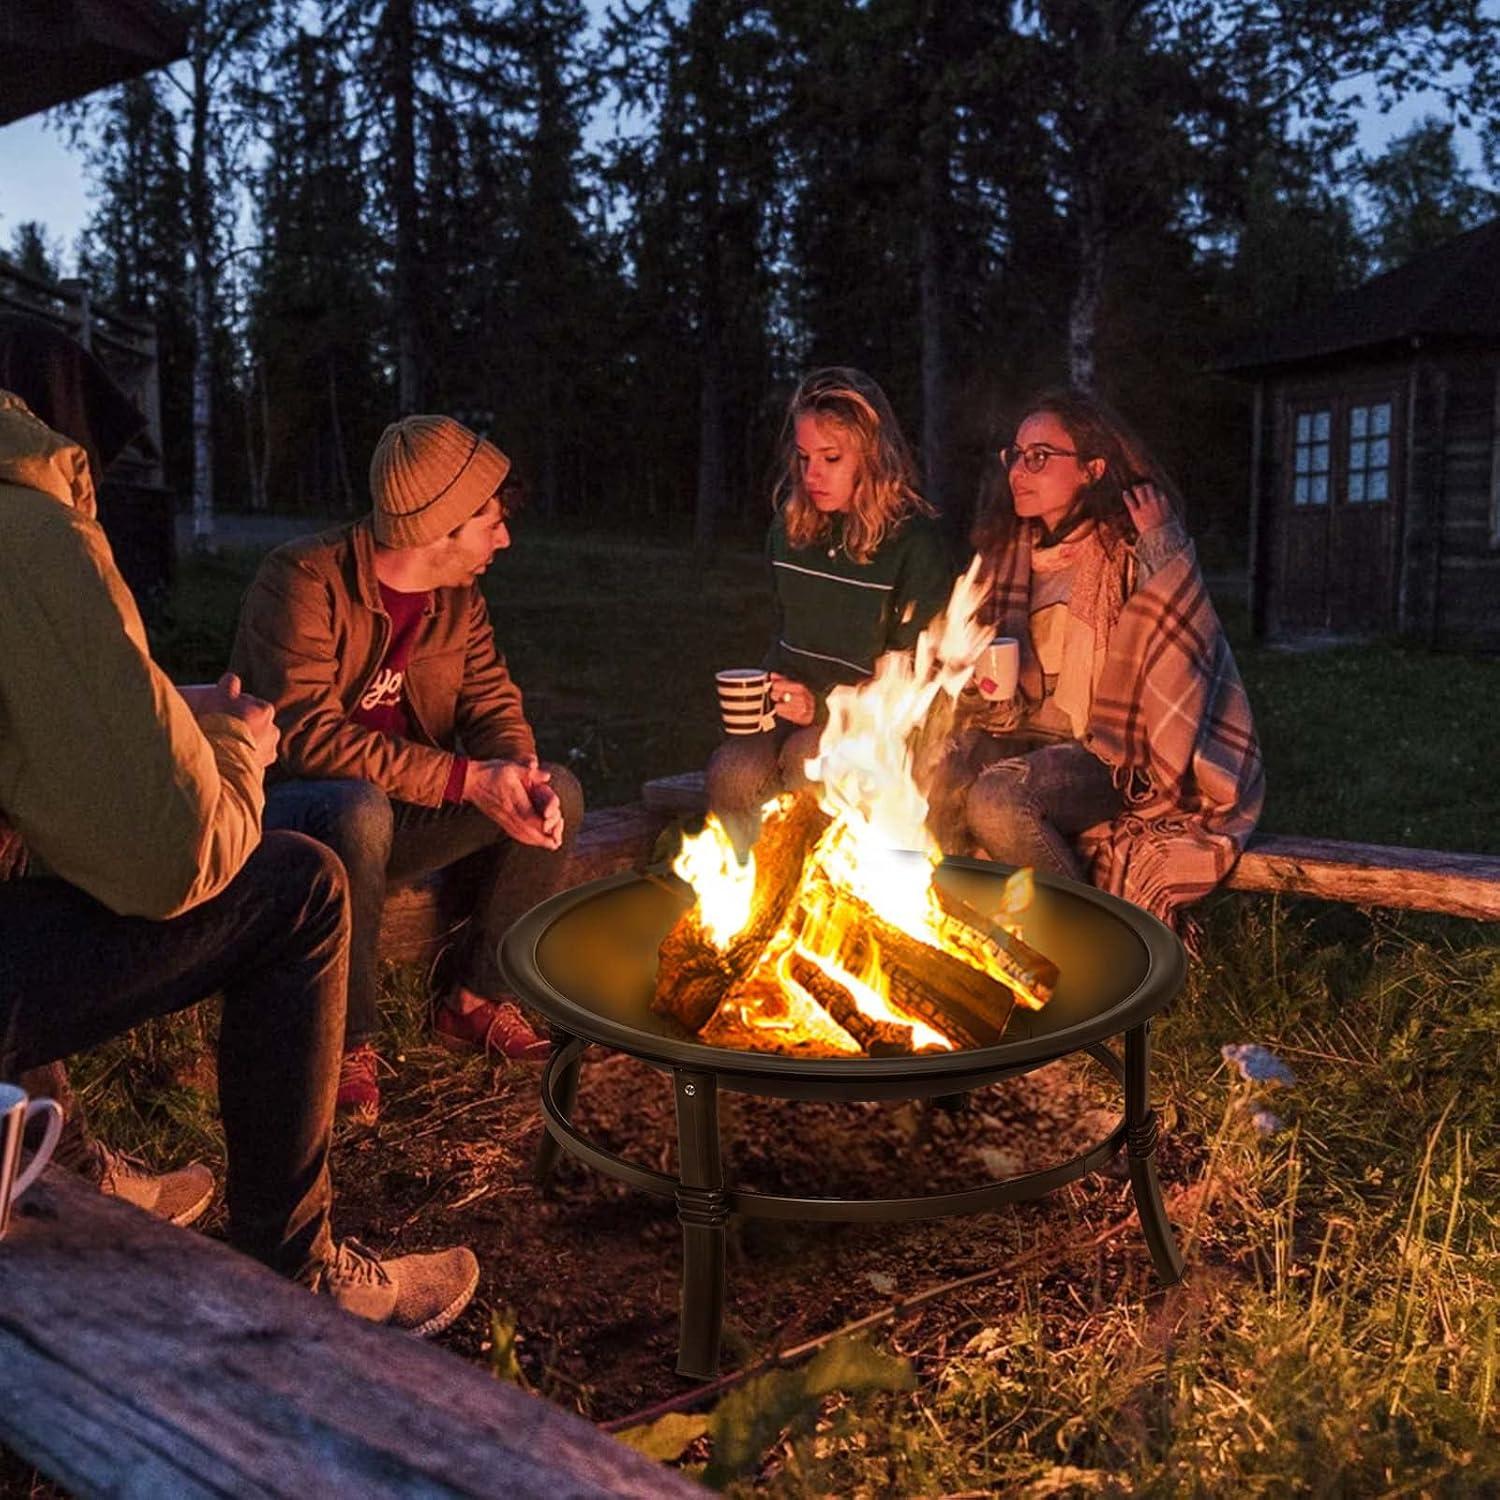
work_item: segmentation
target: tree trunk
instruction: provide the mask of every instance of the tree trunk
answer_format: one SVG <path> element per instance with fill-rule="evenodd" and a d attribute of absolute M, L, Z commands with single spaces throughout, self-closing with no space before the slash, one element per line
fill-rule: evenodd
<path fill-rule="evenodd" d="M 706 553 L 713 545 L 724 490 L 725 472 L 723 403 L 722 342 L 716 313 L 707 313 L 704 320 L 700 366 L 700 442 L 693 538 L 695 550 Z"/>
<path fill-rule="evenodd" d="M 191 295 L 194 348 L 192 371 L 192 434 L 193 438 L 192 541 L 194 552 L 211 549 L 214 535 L 213 453 L 213 228 L 207 165 L 210 98 L 207 74 L 209 45 L 206 6 L 197 6 L 190 60 L 192 80 L 188 189 L 189 229 L 192 259 Z"/>
<path fill-rule="evenodd" d="M 936 0 L 931 0 L 924 8 L 922 47 L 922 95 L 919 107 L 920 214 L 919 233 L 923 475 L 926 498 L 943 514 L 958 502 L 953 480 L 954 458 L 950 400 L 947 226 L 953 214 L 948 114 L 941 83 L 943 55 L 939 31 L 941 9 Z"/>
<path fill-rule="evenodd" d="M 250 507 L 255 513 L 267 510 L 266 476 L 257 451 L 256 416 L 256 397 L 259 378 L 259 362 L 252 360 L 249 366 L 247 380 L 243 393 L 245 454 Z"/>
<path fill-rule="evenodd" d="M 726 484 L 724 413 L 724 350 L 721 270 L 719 248 L 719 218 L 718 165 L 710 159 L 703 164 L 704 184 L 702 208 L 702 278 L 700 296 L 700 439 L 693 539 L 696 552 L 704 553 L 713 545 Z"/>
<path fill-rule="evenodd" d="M 388 0 L 384 17 L 389 46 L 389 93 L 393 119 L 390 190 L 395 223 L 394 304 L 393 308 L 396 340 L 399 415 L 407 415 L 420 409 L 422 395 L 419 359 L 418 222 L 419 201 L 416 176 L 414 27 L 413 0 Z"/>
<path fill-rule="evenodd" d="M 1085 166 L 1079 178 L 1076 246 L 1078 257 L 1077 278 L 1069 312 L 1069 376 L 1072 384 L 1083 389 L 1093 389 L 1097 380 L 1096 357 L 1097 329 L 1107 257 L 1108 241 L 1104 202 L 1104 186 L 1093 169 Z"/>
<path fill-rule="evenodd" d="M 327 364 L 329 392 L 330 424 L 335 473 L 338 482 L 342 507 L 345 513 L 353 514 L 357 507 L 348 467 L 340 416 L 336 373 L 333 359 L 329 357 Z"/>

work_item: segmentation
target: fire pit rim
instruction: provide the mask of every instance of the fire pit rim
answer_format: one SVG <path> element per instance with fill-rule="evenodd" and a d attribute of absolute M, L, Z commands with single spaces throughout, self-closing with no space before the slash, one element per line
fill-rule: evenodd
<path fill-rule="evenodd" d="M 719 1074 L 764 1075 L 843 1083 L 973 1074 L 994 1069 L 1023 1070 L 1117 1035 L 1157 1014 L 1178 994 L 1186 976 L 1186 957 L 1181 942 L 1171 930 L 1144 909 L 1094 887 L 1059 876 L 1036 874 L 1037 883 L 1101 907 L 1128 928 L 1147 950 L 1147 970 L 1138 985 L 1111 1006 L 1060 1030 L 990 1046 L 941 1053 L 813 1058 L 730 1048 L 665 1036 L 610 1019 L 557 989 L 539 966 L 536 951 L 553 922 L 582 903 L 617 888 L 648 879 L 633 870 L 595 879 L 537 904 L 507 931 L 499 947 L 499 965 L 509 985 L 560 1030 L 670 1068 L 684 1068 Z M 949 857 L 942 866 L 997 877 L 1012 867 L 973 858 Z"/>

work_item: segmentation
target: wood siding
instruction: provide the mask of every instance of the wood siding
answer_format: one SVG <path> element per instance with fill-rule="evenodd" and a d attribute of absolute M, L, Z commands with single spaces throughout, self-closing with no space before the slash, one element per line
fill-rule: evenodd
<path fill-rule="evenodd" d="M 1500 454 L 1496 428 L 1497 389 L 1500 385 L 1500 355 L 1490 352 L 1450 356 L 1442 362 L 1446 391 L 1442 455 L 1442 499 L 1433 622 L 1433 643 L 1447 649 L 1500 650 L 1500 553 L 1494 533 L 1495 477 Z"/>

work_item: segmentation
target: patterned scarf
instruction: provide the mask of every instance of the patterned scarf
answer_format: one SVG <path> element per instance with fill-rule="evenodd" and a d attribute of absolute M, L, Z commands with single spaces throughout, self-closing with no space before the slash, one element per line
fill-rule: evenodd
<path fill-rule="evenodd" d="M 1062 706 L 1073 716 L 1073 696 L 1086 676 L 1090 686 L 1083 745 L 1112 768 L 1126 807 L 1115 820 L 1086 829 L 1077 842 L 1096 886 L 1127 898 L 1168 921 L 1227 876 L 1258 818 L 1264 799 L 1264 774 L 1247 696 L 1190 545 L 1132 592 L 1134 561 L 1124 542 L 1111 543 L 1094 530 L 1083 539 L 1096 556 L 1080 570 L 1070 603 L 1063 676 L 1074 685 Z M 1021 641 L 1020 704 L 1003 705 L 976 722 L 993 734 L 1017 729 L 1042 700 L 1042 676 L 1028 633 L 1033 548 L 1030 527 L 1021 527 L 1014 542 L 995 561 L 990 608 L 996 629 Z"/>

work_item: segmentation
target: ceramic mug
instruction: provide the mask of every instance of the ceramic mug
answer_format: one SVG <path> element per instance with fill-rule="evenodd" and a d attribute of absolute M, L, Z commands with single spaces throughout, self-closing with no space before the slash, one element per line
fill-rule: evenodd
<path fill-rule="evenodd" d="M 4 1236 L 9 1224 L 11 1206 L 39 1175 L 55 1149 L 63 1124 L 63 1109 L 57 1102 L 48 1098 L 29 1099 L 25 1091 L 12 1084 L 0 1083 L 0 1237 Z M 43 1138 L 24 1170 L 20 1166 L 23 1138 L 28 1122 L 40 1115 L 48 1116 Z"/>
<path fill-rule="evenodd" d="M 768 731 L 774 727 L 775 716 L 770 707 L 769 673 L 764 669 L 732 668 L 715 673 L 721 714 L 725 732 L 731 735 L 748 735 Z"/>
<path fill-rule="evenodd" d="M 988 701 L 1005 702 L 1013 697 L 1017 689 L 1019 673 L 1019 640 L 1011 637 L 997 637 L 982 651 L 975 668 L 975 682 L 981 695 Z"/>

